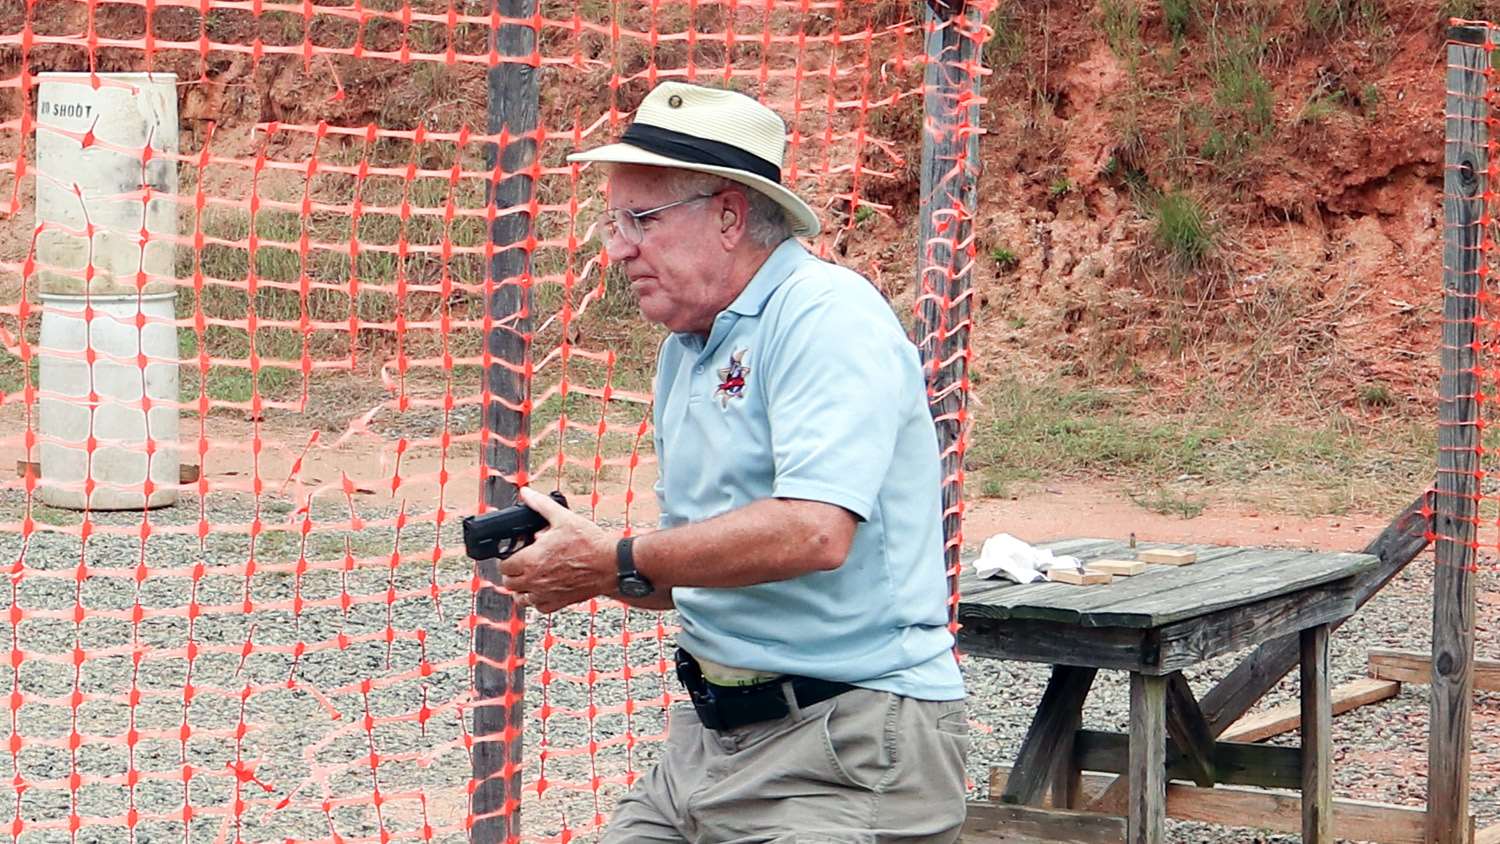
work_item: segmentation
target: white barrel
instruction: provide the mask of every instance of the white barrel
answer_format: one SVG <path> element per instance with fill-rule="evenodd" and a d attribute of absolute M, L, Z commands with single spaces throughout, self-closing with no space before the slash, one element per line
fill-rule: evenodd
<path fill-rule="evenodd" d="M 171 73 L 43 73 L 38 75 L 36 214 L 41 229 L 35 242 L 39 290 L 54 293 L 113 293 L 160 292 L 174 288 L 178 137 L 176 75 Z"/>
<path fill-rule="evenodd" d="M 49 505 L 74 509 L 115 510 L 162 506 L 176 503 L 179 478 L 179 366 L 174 315 L 174 292 L 118 296 L 44 294 L 39 351 L 39 434 L 42 501 Z"/>

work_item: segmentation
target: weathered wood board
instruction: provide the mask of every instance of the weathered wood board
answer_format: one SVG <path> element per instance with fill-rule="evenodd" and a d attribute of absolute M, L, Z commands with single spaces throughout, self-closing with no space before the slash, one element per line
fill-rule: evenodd
<path fill-rule="evenodd" d="M 961 577 L 959 618 L 1038 619 L 1094 627 L 1150 628 L 1356 576 L 1378 564 L 1377 556 L 1362 554 L 1191 545 L 1199 560 L 1190 566 L 1153 566 L 1138 575 L 1117 580 L 1106 587 L 1081 590 L 1046 582 L 1018 585 L 1009 581 L 983 580 L 968 571 Z M 1118 559 L 1130 553 L 1124 542 L 1100 540 L 1075 540 L 1048 546 L 1054 553 L 1078 556 L 1087 567 L 1095 559 Z"/>

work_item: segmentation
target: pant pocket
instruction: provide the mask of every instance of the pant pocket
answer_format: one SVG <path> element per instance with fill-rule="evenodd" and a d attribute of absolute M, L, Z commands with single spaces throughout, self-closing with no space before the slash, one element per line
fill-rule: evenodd
<path fill-rule="evenodd" d="M 863 790 L 878 791 L 887 783 L 896 764 L 896 714 L 902 699 L 888 692 L 856 691 L 839 696 L 823 725 L 825 746 L 829 762 L 839 782 Z"/>

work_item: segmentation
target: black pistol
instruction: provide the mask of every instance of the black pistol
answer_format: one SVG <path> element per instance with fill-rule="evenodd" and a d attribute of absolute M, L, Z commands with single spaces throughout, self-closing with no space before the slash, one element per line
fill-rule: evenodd
<path fill-rule="evenodd" d="M 465 516 L 461 522 L 466 555 L 475 560 L 504 559 L 533 542 L 536 533 L 549 525 L 544 517 L 523 503 L 518 502 L 508 507 L 478 516 Z M 569 505 L 561 491 L 552 491 L 550 497 L 565 508 Z"/>

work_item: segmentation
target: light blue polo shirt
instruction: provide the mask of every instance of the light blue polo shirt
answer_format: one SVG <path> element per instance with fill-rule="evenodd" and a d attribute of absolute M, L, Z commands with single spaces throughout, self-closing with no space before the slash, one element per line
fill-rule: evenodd
<path fill-rule="evenodd" d="M 662 345 L 655 383 L 655 442 L 660 472 L 656 488 L 664 528 L 698 522 L 770 497 L 814 500 L 839 505 L 860 517 L 849 556 L 841 568 L 743 588 L 675 588 L 672 595 L 682 621 L 677 643 L 699 657 L 740 668 L 842 681 L 926 700 L 957 700 L 965 695 L 947 624 L 938 447 L 917 352 L 884 299 L 867 280 L 853 272 L 818 259 L 792 238 L 777 248 L 734 302 L 716 318 L 706 342 L 697 334 L 672 334 Z"/>

